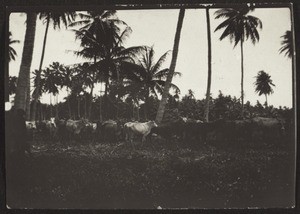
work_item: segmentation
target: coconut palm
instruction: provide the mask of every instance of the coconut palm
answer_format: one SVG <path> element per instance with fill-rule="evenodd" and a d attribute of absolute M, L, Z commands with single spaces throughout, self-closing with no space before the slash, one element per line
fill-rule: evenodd
<path fill-rule="evenodd" d="M 40 74 L 42 69 L 45 52 L 47 37 L 50 23 L 52 22 L 54 30 L 56 28 L 60 29 L 62 23 L 67 29 L 68 24 L 73 21 L 75 20 L 76 14 L 75 12 L 66 12 L 56 11 L 52 11 L 50 12 L 44 12 L 40 13 L 39 18 L 40 19 L 46 24 L 45 32 L 43 41 L 43 45 L 40 63 L 39 66 L 39 70 L 38 74 Z M 35 120 L 36 112 L 35 114 L 36 110 L 37 101 L 39 98 L 38 94 L 33 94 L 33 99 L 32 120 Z M 35 87 L 40 87 L 39 84 Z M 39 89 L 35 90 L 39 92 Z"/>
<path fill-rule="evenodd" d="M 66 101 L 68 106 L 68 110 L 69 118 L 72 118 L 71 108 L 69 96 L 70 96 L 70 91 L 72 83 L 72 79 L 74 71 L 75 70 L 71 68 L 66 66 L 62 66 L 62 67 L 59 71 L 58 76 L 60 77 L 57 77 L 61 80 L 58 85 L 60 86 L 60 90 L 61 89 L 64 87 L 66 87 L 67 95 Z"/>
<path fill-rule="evenodd" d="M 31 90 L 28 87 L 28 82 L 30 79 L 30 70 L 32 59 L 34 44 L 35 36 L 36 24 L 37 14 L 35 13 L 29 12 L 31 13 L 27 13 L 26 28 L 24 44 L 23 48 L 21 64 L 18 79 L 16 92 L 15 101 L 15 108 L 17 109 L 21 109 L 26 110 L 26 100 L 31 98 L 27 96 L 27 90 Z"/>
<path fill-rule="evenodd" d="M 177 26 L 175 35 L 174 44 L 172 55 L 172 58 L 169 71 L 167 76 L 163 91 L 162 96 L 157 113 L 156 118 L 156 122 L 159 123 L 161 122 L 164 114 L 165 108 L 169 94 L 169 92 L 171 85 L 172 80 L 175 70 L 178 52 L 179 47 L 180 35 L 183 23 L 183 21 L 185 13 L 185 9 L 180 9 Z"/>
<path fill-rule="evenodd" d="M 212 73 L 211 64 L 211 57 L 212 59 L 211 50 L 211 37 L 210 20 L 209 12 L 209 8 L 207 5 L 206 9 L 206 13 L 207 31 L 208 51 L 208 71 L 207 88 L 206 95 L 205 106 L 204 117 L 207 123 L 209 120 L 209 110 L 210 102 L 211 80 Z"/>
<path fill-rule="evenodd" d="M 149 47 L 145 46 L 143 51 L 137 54 L 135 61 L 135 63 L 129 62 L 123 62 L 121 65 L 121 69 L 124 73 L 127 81 L 123 83 L 127 85 L 125 92 L 135 93 L 139 95 L 145 102 L 145 119 L 149 118 L 147 114 L 148 106 L 148 101 L 151 95 L 158 97 L 158 93 L 162 95 L 164 86 L 166 82 L 165 80 L 169 72 L 169 68 L 162 69 L 162 66 L 166 59 L 169 51 L 165 53 L 160 57 L 158 61 L 155 62 L 154 57 L 155 53 L 153 47 Z M 175 84 L 171 83 L 171 89 L 173 89 L 180 92 L 180 90 Z M 174 76 L 178 75 L 179 76 L 182 74 L 178 72 L 174 72 Z M 132 97 L 137 97 L 136 95 Z"/>
<path fill-rule="evenodd" d="M 263 71 L 259 71 L 256 77 L 255 86 L 256 86 L 255 91 L 257 93 L 258 93 L 260 97 L 263 93 L 265 95 L 266 101 L 266 106 L 268 106 L 267 97 L 267 95 L 269 95 L 273 93 L 274 92 L 272 88 L 272 86 L 276 86 L 273 83 L 272 79 L 271 81 L 271 76 L 267 73 Z"/>
<path fill-rule="evenodd" d="M 281 42 L 282 47 L 279 50 L 280 53 L 284 53 L 284 55 L 290 58 L 292 58 L 293 52 L 293 36 L 291 31 L 286 31 L 284 35 L 280 37 L 284 39 Z"/>
<path fill-rule="evenodd" d="M 17 54 L 15 50 L 12 46 L 12 45 L 16 43 L 20 43 L 20 41 L 18 40 L 12 40 L 12 34 L 13 33 L 9 32 L 9 53 L 8 57 L 9 61 L 14 60 L 16 59 L 14 58 L 18 55 Z"/>
<path fill-rule="evenodd" d="M 226 8 L 215 11 L 215 18 L 217 19 L 221 18 L 225 18 L 225 21 L 218 25 L 215 31 L 219 30 L 224 29 L 224 30 L 220 38 L 222 40 L 227 37 L 229 37 L 230 41 L 234 43 L 234 48 L 240 42 L 241 54 L 241 100 L 242 106 L 241 115 L 243 118 L 244 95 L 244 91 L 243 87 L 244 81 L 244 67 L 243 63 L 244 59 L 243 52 L 243 44 L 246 40 L 250 39 L 253 44 L 259 41 L 259 36 L 258 29 L 262 29 L 262 24 L 261 20 L 255 17 L 248 14 L 254 10 L 254 7 L 250 7 L 245 4 L 234 8 Z"/>

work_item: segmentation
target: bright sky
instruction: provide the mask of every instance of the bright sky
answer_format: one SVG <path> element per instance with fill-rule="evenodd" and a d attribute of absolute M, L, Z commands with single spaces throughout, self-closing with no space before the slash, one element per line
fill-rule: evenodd
<path fill-rule="evenodd" d="M 287 30 L 291 30 L 290 12 L 289 8 L 270 8 L 268 9 L 256 9 L 251 15 L 258 17 L 263 22 L 263 28 L 260 32 L 260 41 L 254 47 L 249 40 L 244 46 L 244 81 L 245 101 L 249 101 L 254 105 L 258 99 L 262 104 L 266 101 L 264 96 L 259 97 L 255 92 L 254 85 L 255 77 L 258 71 L 263 70 L 271 75 L 271 79 L 276 86 L 272 95 L 268 97 L 268 103 L 275 106 L 283 106 L 292 107 L 292 71 L 291 60 L 278 52 L 282 38 L 280 38 Z M 172 80 L 181 90 L 181 95 L 187 94 L 188 89 L 192 89 L 195 93 L 196 98 L 201 99 L 205 97 L 207 82 L 207 43 L 206 18 L 204 9 L 186 9 L 181 36 L 176 71 L 182 72 L 182 77 L 177 77 Z M 118 17 L 126 22 L 133 30 L 125 45 L 126 47 L 142 45 L 154 46 L 157 59 L 168 50 L 172 50 L 179 11 L 178 9 L 161 9 L 159 10 L 128 10 L 118 11 Z M 211 92 L 213 97 L 217 97 L 220 89 L 224 95 L 240 96 L 240 80 L 241 76 L 240 65 L 240 45 L 234 48 L 229 39 L 219 40 L 222 31 L 214 32 L 214 30 L 223 20 L 214 20 L 214 10 L 210 10 L 212 45 L 212 81 Z M 66 65 L 83 62 L 81 58 L 76 57 L 70 50 L 80 50 L 79 43 L 75 41 L 75 37 L 73 32 L 64 28 L 57 30 L 49 29 L 45 56 L 43 67 L 47 67 L 51 63 L 57 61 Z M 9 66 L 10 75 L 17 76 L 19 71 L 25 32 L 25 26 L 26 14 L 14 13 L 10 15 L 9 27 L 14 39 L 22 41 L 18 44 L 13 45 L 18 54 L 16 61 L 11 62 Z M 45 26 L 40 19 L 37 23 L 34 53 L 31 70 L 38 69 L 40 60 Z M 49 95 L 43 95 L 41 101 L 49 103 Z M 66 94 L 62 91 L 57 99 L 62 100 Z M 171 53 L 164 66 L 169 68 Z M 94 92 L 99 95 L 99 86 Z"/>

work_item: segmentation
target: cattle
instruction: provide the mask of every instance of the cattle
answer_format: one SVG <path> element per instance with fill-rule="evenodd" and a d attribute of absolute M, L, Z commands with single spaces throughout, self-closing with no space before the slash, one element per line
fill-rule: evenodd
<path fill-rule="evenodd" d="M 123 130 L 123 126 L 119 123 L 113 120 L 110 120 L 102 122 L 98 121 L 96 130 L 97 129 L 96 133 L 98 134 L 98 138 L 99 138 L 105 141 L 111 142 L 115 142 L 121 139 L 122 138 Z"/>
<path fill-rule="evenodd" d="M 151 129 L 154 127 L 157 127 L 157 125 L 154 121 L 150 121 L 148 122 L 143 123 L 137 122 L 129 122 L 124 124 L 124 129 L 126 136 L 126 141 L 128 141 L 129 140 L 132 144 L 133 146 L 133 137 L 136 135 L 142 136 L 142 143 L 146 142 L 145 141 L 147 136 L 151 133 Z"/>
<path fill-rule="evenodd" d="M 57 132 L 57 127 L 54 118 L 49 119 L 51 120 L 36 121 L 37 131 L 39 134 L 43 139 L 49 139 L 53 140 L 56 136 Z"/>
<path fill-rule="evenodd" d="M 180 139 L 184 138 L 183 137 L 184 126 L 185 122 L 182 120 L 177 120 L 177 121 L 165 123 L 160 124 L 156 127 L 153 127 L 151 130 L 151 134 L 156 134 L 164 138 L 168 142 L 172 139 L 176 137 L 177 137 Z"/>
<path fill-rule="evenodd" d="M 35 134 L 37 129 L 35 121 L 25 121 L 26 126 L 27 136 L 29 140 L 33 140 L 35 138 Z"/>
<path fill-rule="evenodd" d="M 82 140 L 83 139 L 81 135 L 80 134 L 85 127 L 86 127 L 87 121 L 83 119 L 79 120 L 72 120 L 70 119 L 66 121 L 66 132 L 67 130 L 69 140 L 77 138 L 76 139 Z"/>
<path fill-rule="evenodd" d="M 254 134 L 255 134 L 255 138 L 259 140 L 277 142 L 281 140 L 282 140 L 285 135 L 286 132 L 285 131 L 284 120 L 277 118 L 256 117 L 255 117 L 251 119 L 255 125 Z"/>

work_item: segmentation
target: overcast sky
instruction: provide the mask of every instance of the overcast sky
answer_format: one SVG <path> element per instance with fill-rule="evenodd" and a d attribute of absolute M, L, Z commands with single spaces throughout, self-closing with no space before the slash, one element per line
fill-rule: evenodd
<path fill-rule="evenodd" d="M 263 28 L 260 32 L 260 41 L 254 47 L 249 40 L 244 45 L 244 81 L 245 101 L 249 101 L 254 105 L 258 99 L 263 104 L 266 98 L 255 93 L 254 86 L 255 77 L 260 69 L 269 73 L 275 85 L 274 92 L 268 99 L 269 105 L 292 107 L 292 76 L 291 59 L 286 58 L 283 54 L 279 55 L 278 51 L 281 46 L 281 37 L 287 30 L 291 30 L 290 12 L 289 8 L 257 9 L 250 15 L 258 17 L 263 22 Z M 181 90 L 181 95 L 187 94 L 188 89 L 192 89 L 195 93 L 196 98 L 201 99 L 205 97 L 207 82 L 207 43 L 206 18 L 204 9 L 186 9 L 181 36 L 176 71 L 182 72 L 182 77 L 177 77 L 172 80 Z M 133 30 L 125 45 L 126 47 L 142 45 L 154 46 L 155 53 L 157 59 L 168 50 L 172 50 L 179 11 L 178 9 L 162 9 L 158 10 L 125 10 L 117 12 L 119 18 L 127 23 Z M 240 97 L 240 80 L 241 76 L 240 53 L 240 45 L 234 48 L 229 39 L 219 40 L 222 31 L 214 32 L 214 30 L 223 20 L 214 20 L 214 10 L 210 10 L 212 38 L 212 79 L 211 92 L 213 97 L 217 97 L 220 89 L 223 94 Z M 79 44 L 75 39 L 74 33 L 64 28 L 57 30 L 49 29 L 45 56 L 43 67 L 47 67 L 51 63 L 57 61 L 66 65 L 83 62 L 85 61 L 67 50 L 79 50 Z M 11 62 L 9 66 L 10 75 L 17 76 L 19 71 L 25 32 L 26 14 L 14 13 L 10 15 L 9 27 L 14 39 L 21 41 L 13 46 L 18 54 L 16 61 Z M 37 20 L 37 24 L 33 60 L 31 70 L 38 69 L 40 59 L 45 28 L 41 20 Z M 44 95 L 41 100 L 49 104 L 49 95 Z M 171 53 L 164 66 L 169 68 Z M 60 101 L 66 95 L 63 91 L 59 96 Z M 94 92 L 99 95 L 99 86 Z"/>

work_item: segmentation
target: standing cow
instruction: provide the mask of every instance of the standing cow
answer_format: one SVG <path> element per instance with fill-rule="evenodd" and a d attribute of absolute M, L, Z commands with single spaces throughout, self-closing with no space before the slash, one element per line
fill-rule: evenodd
<path fill-rule="evenodd" d="M 136 135 L 142 136 L 142 143 L 144 143 L 146 139 L 146 138 L 150 133 L 152 128 L 157 127 L 157 125 L 154 121 L 150 121 L 148 122 L 143 123 L 135 122 L 129 122 L 124 125 L 124 129 L 126 136 L 126 140 L 127 142 L 129 140 L 132 144 L 133 147 L 133 137 Z"/>
<path fill-rule="evenodd" d="M 122 137 L 123 131 L 123 126 L 119 123 L 113 120 L 107 120 L 109 121 L 100 122 L 100 120 L 97 124 L 97 130 L 98 138 L 109 142 L 117 142 Z"/>

